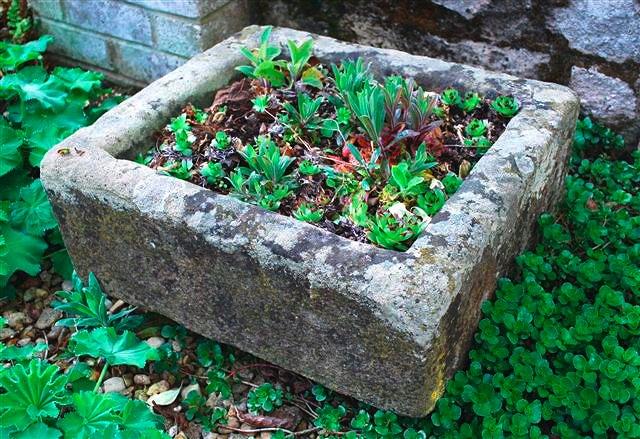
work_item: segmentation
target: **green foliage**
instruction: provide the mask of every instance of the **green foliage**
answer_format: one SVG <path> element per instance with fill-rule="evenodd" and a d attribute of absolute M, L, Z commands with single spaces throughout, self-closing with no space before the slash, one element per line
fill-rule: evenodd
<path fill-rule="evenodd" d="M 302 221 L 313 223 L 321 221 L 323 217 L 323 212 L 320 210 L 315 210 L 311 208 L 307 203 L 302 203 L 293 213 L 294 217 L 299 220 Z"/>
<path fill-rule="evenodd" d="M 256 112 L 261 113 L 265 112 L 268 107 L 270 99 L 270 95 L 259 95 L 261 96 L 256 96 L 256 98 L 252 99 L 253 107 L 253 108 Z"/>
<path fill-rule="evenodd" d="M 590 437 L 640 437 L 640 418 L 636 405 L 640 396 L 637 377 L 640 370 L 640 305 L 638 293 L 640 289 L 640 194 L 639 152 L 634 152 L 629 161 L 611 159 L 605 155 L 620 148 L 615 135 L 582 119 L 576 138 L 571 175 L 566 178 L 566 197 L 558 217 L 546 214 L 540 218 L 541 240 L 535 248 L 516 259 L 521 270 L 517 280 L 501 280 L 494 300 L 485 302 L 468 370 L 459 372 L 450 380 L 429 421 L 421 423 L 422 428 L 437 437 L 558 437 L 567 438 Z M 601 137 L 591 131 L 607 132 Z M 598 146 L 596 151 L 586 148 Z"/>
<path fill-rule="evenodd" d="M 287 43 L 289 50 L 291 61 L 286 63 L 286 67 L 289 73 L 290 83 L 292 87 L 298 79 L 302 77 L 303 83 L 318 88 L 322 88 L 322 83 L 319 78 L 319 71 L 313 67 L 309 67 L 306 71 L 305 68 L 313 52 L 313 39 L 309 39 L 299 45 L 290 40 Z"/>
<path fill-rule="evenodd" d="M 231 140 L 227 133 L 223 131 L 217 131 L 215 137 L 216 138 L 212 141 L 212 145 L 217 149 L 220 150 L 224 150 L 229 148 L 231 144 Z"/>
<path fill-rule="evenodd" d="M 175 150 L 185 156 L 192 156 L 192 151 L 191 146 L 195 139 L 195 138 L 191 132 L 191 127 L 188 122 L 186 113 L 172 119 L 169 128 L 174 134 L 175 138 Z"/>
<path fill-rule="evenodd" d="M 298 166 L 298 170 L 301 174 L 306 175 L 315 175 L 321 172 L 321 171 L 320 167 L 312 163 L 312 162 L 308 160 L 304 160 L 300 162 Z"/>
<path fill-rule="evenodd" d="M 593 148 L 600 146 L 611 149 L 624 149 L 624 138 L 603 125 L 592 121 L 589 117 L 585 117 L 577 122 L 576 130 L 574 140 L 574 148 L 579 151 L 588 151 Z"/>
<path fill-rule="evenodd" d="M 462 178 L 457 175 L 453 173 L 448 173 L 441 181 L 444 187 L 445 192 L 449 195 L 454 194 L 459 188 L 463 182 Z"/>
<path fill-rule="evenodd" d="M 491 106 L 498 114 L 504 117 L 510 118 L 516 115 L 520 107 L 520 106 L 517 100 L 512 96 L 499 96 L 492 102 Z"/>
<path fill-rule="evenodd" d="M 317 384 L 313 385 L 311 391 L 314 397 L 317 402 L 321 402 L 325 401 L 328 397 L 330 392 L 324 386 Z"/>
<path fill-rule="evenodd" d="M 251 170 L 270 182 L 275 185 L 279 183 L 286 183 L 291 177 L 287 174 L 287 170 L 294 161 L 292 157 L 282 155 L 278 146 L 270 139 L 266 137 L 260 136 L 256 139 L 257 148 L 250 144 L 245 147 L 241 154 Z"/>
<path fill-rule="evenodd" d="M 14 71 L 19 67 L 26 63 L 33 61 L 42 61 L 42 55 L 46 50 L 47 46 L 54 40 L 50 35 L 42 35 L 39 39 L 23 44 L 13 44 L 6 41 L 0 41 L 0 69 L 4 72 L 10 72 Z"/>
<path fill-rule="evenodd" d="M 146 343 L 138 339 L 134 333 L 128 331 L 118 334 L 114 328 L 108 327 L 109 328 L 102 327 L 90 331 L 82 330 L 73 335 L 70 341 L 70 351 L 79 356 L 86 355 L 96 358 L 103 358 L 110 366 L 119 365 L 132 365 L 140 368 L 144 367 L 147 361 L 154 360 L 159 358 L 157 352 Z"/>
<path fill-rule="evenodd" d="M 21 9 L 21 4 L 20 0 L 12 0 L 7 11 L 7 23 L 11 37 L 14 42 L 20 42 L 25 38 L 32 28 L 33 23 L 31 17 L 23 15 L 23 11 Z"/>
<path fill-rule="evenodd" d="M 356 118 L 367 135 L 375 144 L 379 144 L 385 119 L 385 100 L 383 91 L 379 86 L 369 83 L 365 83 L 361 89 L 357 91 L 349 91 L 343 97 L 351 112 Z"/>
<path fill-rule="evenodd" d="M 206 405 L 206 399 L 196 391 L 191 391 L 182 402 L 182 406 L 186 408 L 185 413 L 187 420 L 196 422 L 201 425 L 206 431 L 210 431 L 219 425 L 226 424 L 227 409 L 221 407 L 211 408 Z"/>
<path fill-rule="evenodd" d="M 458 90 L 452 88 L 448 88 L 443 91 L 440 96 L 440 101 L 444 104 L 448 106 L 455 106 L 460 105 L 462 101 Z"/>
<path fill-rule="evenodd" d="M 64 432 L 65 437 L 82 438 L 88 439 L 100 435 L 99 437 L 127 437 L 140 438 L 144 437 L 165 438 L 169 436 L 158 431 L 163 425 L 163 418 L 151 412 L 143 401 L 135 400 L 130 400 L 120 395 L 111 393 L 107 394 L 99 394 L 92 392 L 85 391 L 73 394 L 72 401 L 73 411 L 67 414 L 57 422 L 57 427 Z"/>
<path fill-rule="evenodd" d="M 206 179 L 208 183 L 214 185 L 218 185 L 222 184 L 225 174 L 221 163 L 217 162 L 208 162 L 203 165 L 199 173 Z"/>
<path fill-rule="evenodd" d="M 334 64 L 332 68 L 333 75 L 336 88 L 346 103 L 346 97 L 352 94 L 356 94 L 362 90 L 366 85 L 370 83 L 372 79 L 372 75 L 369 71 L 369 66 L 365 66 L 362 58 L 357 58 L 355 61 L 351 60 L 345 60 L 338 66 Z"/>
<path fill-rule="evenodd" d="M 485 121 L 477 119 L 472 119 L 465 128 L 465 132 L 468 136 L 473 137 L 479 137 L 484 135 L 487 131 L 487 125 Z"/>
<path fill-rule="evenodd" d="M 70 261 L 57 236 L 57 226 L 43 188 L 37 176 L 40 163 L 45 153 L 56 144 L 82 126 L 86 126 L 122 99 L 118 98 L 101 99 L 111 90 L 102 87 L 103 75 L 76 68 L 56 68 L 50 73 L 42 66 L 42 55 L 53 38 L 49 36 L 42 36 L 37 40 L 22 44 L 0 42 L 0 98 L 5 110 L 0 119 L 0 232 L 0 295 L 8 295 L 7 280 L 16 271 L 23 271 L 31 275 L 36 275 L 46 250 L 57 268 L 70 267 Z M 12 30 L 24 29 L 18 20 Z M 12 5 L 15 13 L 15 1 Z"/>
<path fill-rule="evenodd" d="M 344 406 L 340 405 L 334 407 L 328 404 L 326 404 L 318 409 L 317 410 L 317 417 L 314 421 L 314 425 L 323 429 L 329 432 L 335 432 L 340 431 L 342 418 L 346 415 L 346 410 Z"/>
<path fill-rule="evenodd" d="M 464 97 L 459 106 L 465 112 L 469 113 L 476 109 L 480 104 L 482 100 L 478 94 L 474 92 L 467 92 Z"/>
<path fill-rule="evenodd" d="M 414 172 L 409 169 L 409 163 L 403 161 L 391 168 L 391 176 L 389 180 L 389 184 L 395 187 L 399 195 L 406 198 L 417 196 L 425 192 L 427 186 L 423 177 Z"/>
<path fill-rule="evenodd" d="M 321 128 L 321 124 L 323 121 L 317 114 L 317 113 L 323 101 L 322 95 L 314 99 L 310 98 L 306 93 L 297 93 L 297 108 L 288 102 L 283 103 L 283 108 L 287 111 L 288 119 L 292 124 L 303 130 L 315 130 Z"/>
<path fill-rule="evenodd" d="M 287 64 L 283 61 L 275 59 L 280 55 L 281 51 L 279 47 L 269 45 L 269 40 L 272 29 L 272 26 L 267 26 L 261 35 L 260 40 L 260 45 L 256 50 L 251 50 L 245 47 L 241 49 L 242 54 L 250 61 L 251 65 L 240 66 L 235 69 L 251 78 L 264 79 L 270 82 L 272 86 L 277 87 L 282 86 L 285 81 L 285 76 L 281 70 Z"/>
<path fill-rule="evenodd" d="M 142 322 L 143 318 L 132 314 L 135 309 L 131 307 L 125 308 L 115 313 L 108 313 L 106 305 L 106 296 L 93 272 L 89 274 L 87 287 L 83 285 L 82 281 L 77 274 L 73 273 L 72 279 L 74 289 L 69 292 L 60 290 L 56 293 L 63 301 L 53 302 L 53 307 L 72 317 L 62 319 L 57 322 L 58 326 L 85 328 L 111 327 L 118 331 L 137 328 Z"/>
<path fill-rule="evenodd" d="M 213 365 L 217 367 L 221 367 L 225 359 L 222 350 L 219 344 L 214 342 L 210 340 L 206 340 L 199 343 L 196 349 L 196 353 L 198 362 L 204 367 L 209 367 Z"/>
<path fill-rule="evenodd" d="M 33 359 L 27 365 L 17 364 L 0 375 L 0 388 L 4 391 L 0 400 L 0 419 L 2 426 L 12 428 L 18 431 L 24 430 L 31 424 L 47 418 L 56 417 L 60 414 L 60 405 L 65 405 L 69 397 L 65 387 L 66 377 L 60 374 L 58 367 L 46 363 L 37 359 Z"/>
<path fill-rule="evenodd" d="M 263 412 L 268 413 L 272 411 L 276 408 L 282 405 L 282 399 L 283 393 L 281 389 L 275 387 L 270 383 L 265 383 L 251 390 L 248 395 L 247 406 L 250 412 L 255 413 Z"/>
<path fill-rule="evenodd" d="M 385 213 L 381 215 L 377 215 L 369 221 L 369 230 L 368 238 L 373 242 L 385 248 L 404 251 L 408 248 L 407 242 L 412 240 L 418 236 L 422 231 L 424 227 L 424 220 L 416 215 L 408 215 L 401 220 L 397 219 L 389 213 Z"/>

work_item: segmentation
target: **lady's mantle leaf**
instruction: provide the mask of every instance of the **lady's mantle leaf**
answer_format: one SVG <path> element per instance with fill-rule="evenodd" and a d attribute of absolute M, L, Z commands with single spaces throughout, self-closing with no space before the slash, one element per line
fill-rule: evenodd
<path fill-rule="evenodd" d="M 0 236 L 4 236 L 4 246 L 0 246 L 0 265 L 3 269 L 0 273 L 0 288 L 5 285 L 10 275 L 17 270 L 21 270 L 31 275 L 36 275 L 40 269 L 40 262 L 43 254 L 47 247 L 46 242 L 41 238 L 32 236 L 14 229 L 7 223 L 0 222 Z"/>
<path fill-rule="evenodd" d="M 19 431 L 23 430 L 35 421 L 47 418 L 56 418 L 59 414 L 58 404 L 64 405 L 68 397 L 65 387 L 66 383 L 66 377 L 60 374 L 57 366 L 47 364 L 38 359 L 33 359 L 26 367 L 19 363 L 0 374 L 0 389 L 4 390 L 0 402 L 0 425 L 14 427 Z"/>
<path fill-rule="evenodd" d="M 0 176 L 4 175 L 22 164 L 22 156 L 20 148 L 23 142 L 23 136 L 22 132 L 14 129 L 7 125 L 0 125 Z"/>
<path fill-rule="evenodd" d="M 59 439 L 62 434 L 58 429 L 52 428 L 41 422 L 33 424 L 25 430 L 19 433 L 15 433 L 10 437 L 13 439 L 32 439 L 36 438 L 41 439 Z"/>
<path fill-rule="evenodd" d="M 90 438 L 98 432 L 107 428 L 116 422 L 118 418 L 114 412 L 120 405 L 119 401 L 109 395 L 95 393 L 93 392 L 86 391 L 73 394 L 73 403 L 75 411 L 68 414 L 58 421 L 57 426 L 64 431 L 66 437 L 79 439 Z"/>
<path fill-rule="evenodd" d="M 145 366 L 147 360 L 155 360 L 159 358 L 157 351 L 146 343 L 141 341 L 131 331 L 125 331 L 121 335 L 117 334 L 114 328 L 99 328 L 90 332 L 85 330 L 77 332 L 71 340 L 72 342 L 71 350 L 77 355 L 88 355 L 95 358 L 104 358 L 109 365 L 132 365 L 141 368 Z"/>
<path fill-rule="evenodd" d="M 48 230 L 54 228 L 57 224 L 47 197 L 40 180 L 36 179 L 27 187 L 23 187 L 20 191 L 20 199 L 12 204 L 12 224 L 32 235 L 41 236 Z"/>
<path fill-rule="evenodd" d="M 163 424 L 163 418 L 151 411 L 145 402 L 138 400 L 128 400 L 124 406 L 120 415 L 120 423 L 122 427 L 128 430 L 132 430 L 142 432 L 162 428 Z"/>

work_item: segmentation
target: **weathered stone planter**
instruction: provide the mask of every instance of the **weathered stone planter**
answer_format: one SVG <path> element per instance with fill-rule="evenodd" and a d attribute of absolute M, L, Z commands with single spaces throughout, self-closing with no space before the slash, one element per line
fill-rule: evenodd
<path fill-rule="evenodd" d="M 560 194 L 579 103 L 573 92 L 562 86 L 517 78 L 395 51 L 342 43 L 329 38 L 315 37 L 315 54 L 325 63 L 362 55 L 379 74 L 397 73 L 414 78 L 428 89 L 440 89 L 453 84 L 460 89 L 516 94 L 523 106 L 503 135 L 479 162 L 456 195 L 451 198 L 411 248 L 405 254 L 351 241 L 289 217 L 276 214 L 153 171 L 125 159 L 150 146 L 152 133 L 161 127 L 186 103 L 210 104 L 215 90 L 227 84 L 243 61 L 238 49 L 243 45 L 255 47 L 260 28 L 249 27 L 159 80 L 49 152 L 42 164 L 42 177 L 76 268 L 83 276 L 93 270 L 110 293 L 129 302 L 163 314 L 204 335 L 235 346 L 377 406 L 416 416 L 427 414 L 444 389 L 445 380 L 465 361 L 469 343 L 479 318 L 481 302 L 493 292 L 497 277 L 506 272 L 515 255 L 528 244 L 538 214 L 551 207 Z M 275 29 L 272 38 L 280 42 L 305 39 L 309 34 L 285 29 Z"/>

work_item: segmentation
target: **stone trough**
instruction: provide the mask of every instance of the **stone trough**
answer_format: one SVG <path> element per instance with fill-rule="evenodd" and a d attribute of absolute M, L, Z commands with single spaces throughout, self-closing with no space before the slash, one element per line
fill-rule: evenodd
<path fill-rule="evenodd" d="M 479 320 L 481 303 L 493 293 L 498 277 L 508 272 L 513 259 L 530 241 L 538 214 L 551 208 L 561 194 L 566 163 L 579 106 L 575 93 L 562 86 L 519 78 L 400 52 L 345 43 L 314 35 L 316 56 L 325 64 L 362 56 L 379 76 L 394 73 L 414 78 L 428 90 L 440 90 L 448 86 L 490 94 L 515 94 L 523 107 L 490 151 L 479 161 L 463 184 L 407 252 L 396 252 L 353 241 L 318 228 L 156 172 L 129 159 L 151 146 L 153 133 L 168 123 L 184 104 L 210 105 L 215 91 L 237 76 L 234 67 L 245 63 L 239 51 L 241 46 L 256 47 L 261 28 L 253 26 L 213 47 L 152 84 L 98 120 L 93 126 L 82 129 L 51 150 L 42 163 L 42 178 L 76 269 L 83 277 L 93 270 L 109 293 L 128 302 L 162 314 L 203 335 L 234 346 L 373 405 L 415 417 L 428 414 L 443 391 L 447 377 L 465 363 L 470 342 Z M 277 27 L 271 38 L 284 46 L 286 39 L 303 40 L 310 34 Z"/>

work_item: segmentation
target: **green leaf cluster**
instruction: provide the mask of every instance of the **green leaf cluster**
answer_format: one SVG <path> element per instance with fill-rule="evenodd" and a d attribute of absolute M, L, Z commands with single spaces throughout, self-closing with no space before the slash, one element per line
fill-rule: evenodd
<path fill-rule="evenodd" d="M 435 412 L 419 426 L 434 437 L 454 438 L 461 437 L 558 437 L 562 438 L 605 437 L 640 438 L 640 272 L 640 152 L 636 151 L 625 159 L 612 159 L 608 153 L 620 153 L 620 141 L 614 133 L 585 119 L 578 122 L 570 173 L 566 180 L 566 196 L 559 215 L 544 214 L 540 219 L 541 239 L 535 249 L 518 257 L 519 274 L 517 280 L 501 279 L 494 299 L 485 303 L 468 369 L 457 373 L 447 384 L 445 396 L 438 401 Z"/>
<path fill-rule="evenodd" d="M 23 271 L 30 275 L 38 274 L 41 261 L 46 252 L 62 275 L 66 277 L 71 275 L 69 259 L 58 237 L 57 224 L 41 182 L 37 177 L 40 163 L 45 153 L 56 144 L 79 128 L 90 124 L 103 113 L 118 103 L 120 99 L 102 99 L 112 91 L 102 86 L 103 74 L 75 68 L 56 67 L 49 73 L 42 64 L 42 55 L 53 38 L 45 35 L 36 40 L 23 44 L 0 42 L 0 68 L 2 75 L 0 82 L 0 97 L 5 112 L 0 118 L 0 223 L 0 295 L 10 295 L 11 291 L 7 285 L 9 277 L 16 271 Z"/>
<path fill-rule="evenodd" d="M 282 400 L 283 394 L 282 389 L 276 387 L 272 384 L 267 382 L 251 390 L 248 395 L 247 404 L 248 409 L 253 413 L 258 413 L 263 412 L 268 413 L 272 411 L 276 408 L 282 405 Z"/>

